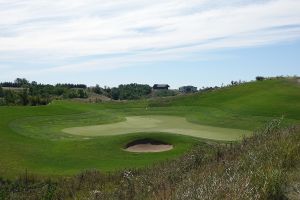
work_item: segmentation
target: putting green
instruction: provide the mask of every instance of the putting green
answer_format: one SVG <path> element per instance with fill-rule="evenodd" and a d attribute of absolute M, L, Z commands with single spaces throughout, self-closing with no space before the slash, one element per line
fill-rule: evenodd
<path fill-rule="evenodd" d="M 67 128 L 62 130 L 64 132 L 70 134 L 84 136 L 97 136 L 118 135 L 131 133 L 146 132 L 162 132 L 179 134 L 209 139 L 220 140 L 236 140 L 240 139 L 244 136 L 250 135 L 252 133 L 249 131 L 239 129 L 223 128 L 201 125 L 193 123 L 188 122 L 185 118 L 181 117 L 167 116 L 129 116 L 131 117 L 126 117 L 126 121 L 116 123 L 108 124 L 97 125 L 78 127 Z"/>

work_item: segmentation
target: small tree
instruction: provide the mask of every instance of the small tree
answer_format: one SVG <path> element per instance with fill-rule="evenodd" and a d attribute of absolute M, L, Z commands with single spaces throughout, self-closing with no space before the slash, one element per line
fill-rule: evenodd
<path fill-rule="evenodd" d="M 6 90 L 4 93 L 5 102 L 8 104 L 14 104 L 12 105 L 16 104 L 17 100 L 17 95 L 11 90 Z"/>
<path fill-rule="evenodd" d="M 4 97 L 4 92 L 2 87 L 0 85 L 0 96 L 1 98 Z"/>
<path fill-rule="evenodd" d="M 256 79 L 258 81 L 263 81 L 265 78 L 261 76 L 257 76 Z"/>
<path fill-rule="evenodd" d="M 22 106 L 23 105 L 27 105 L 29 103 L 28 92 L 27 88 L 25 88 L 21 91 L 23 92 L 19 94 Z"/>
<path fill-rule="evenodd" d="M 29 85 L 29 81 L 24 78 L 18 78 L 14 81 L 19 87 L 28 86 Z"/>
<path fill-rule="evenodd" d="M 115 100 L 121 99 L 120 98 L 120 92 L 118 88 L 115 87 L 111 89 L 111 98 Z"/>
<path fill-rule="evenodd" d="M 70 90 L 66 93 L 64 93 L 65 98 L 77 98 L 78 96 L 78 92 L 77 94 L 76 90 L 72 89 Z"/>
<path fill-rule="evenodd" d="M 103 94 L 103 92 L 99 85 L 98 84 L 94 87 L 96 88 L 93 88 L 93 92 L 97 94 Z"/>
<path fill-rule="evenodd" d="M 87 94 L 83 89 L 79 89 L 78 92 L 79 99 L 80 98 L 87 98 Z"/>

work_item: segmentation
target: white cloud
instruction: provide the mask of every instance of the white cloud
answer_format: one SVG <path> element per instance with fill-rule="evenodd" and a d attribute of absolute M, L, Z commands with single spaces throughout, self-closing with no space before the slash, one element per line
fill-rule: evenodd
<path fill-rule="evenodd" d="M 41 67 L 38 73 L 73 70 L 73 71 L 106 69 L 127 66 L 133 63 L 158 62 L 162 60 L 183 59 L 191 59 L 191 53 L 224 48 L 240 47 L 261 45 L 292 40 L 300 38 L 300 0 L 273 0 L 269 1 L 257 0 L 232 0 L 224 1 L 218 0 L 214 1 L 206 0 L 155 0 L 151 1 L 141 0 L 62 0 L 58 1 L 42 0 L 0 0 L 0 62 L 19 61 L 29 63 L 38 62 Z M 56 63 L 49 69 L 49 61 Z M 78 62 L 73 65 L 75 58 Z M 27 73 L 31 73 L 29 68 Z"/>

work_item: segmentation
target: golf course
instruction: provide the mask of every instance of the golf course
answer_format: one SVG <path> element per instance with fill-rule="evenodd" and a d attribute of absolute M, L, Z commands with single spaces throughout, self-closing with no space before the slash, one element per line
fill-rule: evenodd
<path fill-rule="evenodd" d="M 237 143 L 245 137 L 251 136 L 254 132 L 272 119 L 284 117 L 284 124 L 296 124 L 300 122 L 300 85 L 297 78 L 275 78 L 262 81 L 255 81 L 234 86 L 221 88 L 211 91 L 171 97 L 135 100 L 129 101 L 111 101 L 99 103 L 89 103 L 67 100 L 53 101 L 45 106 L 0 106 L 0 173 L 2 177 L 13 178 L 26 171 L 42 176 L 56 177 L 73 175 L 85 170 L 97 169 L 103 172 L 108 172 L 130 168 L 142 168 L 151 166 L 156 163 L 176 158 L 188 151 L 196 144 L 207 143 Z M 169 151 L 140 153 L 125 151 L 126 145 L 134 140 L 150 139 L 159 141 L 174 146 Z"/>
<path fill-rule="evenodd" d="M 0 0 L 0 186 L 0 200 L 300 200 L 300 0 L 234 0 L 224 1 L 193 0 L 189 1 L 179 0 L 148 1 L 134 0 L 125 1 L 93 0 L 61 0 L 57 1 L 43 0 Z"/>

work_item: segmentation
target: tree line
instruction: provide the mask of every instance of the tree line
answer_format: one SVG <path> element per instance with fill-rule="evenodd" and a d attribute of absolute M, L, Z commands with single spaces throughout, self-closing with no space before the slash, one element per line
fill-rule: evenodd
<path fill-rule="evenodd" d="M 98 85 L 89 88 L 83 84 L 71 84 L 69 83 L 52 85 L 50 84 L 41 84 L 34 81 L 30 82 L 23 78 L 18 78 L 13 82 L 4 82 L 0 83 L 0 105 L 29 105 L 34 106 L 41 105 L 45 105 L 49 103 L 54 99 L 62 99 L 83 98 L 87 98 L 93 93 L 106 96 L 114 100 L 133 100 L 138 99 L 145 98 L 149 96 L 152 90 L 151 86 L 144 84 L 130 83 L 132 84 L 122 84 L 117 87 L 105 87 L 103 88 Z"/>
<path fill-rule="evenodd" d="M 18 88 L 31 85 L 37 85 L 37 83 L 36 81 L 32 81 L 31 83 L 27 80 L 23 78 L 18 78 L 13 82 L 4 82 L 0 83 L 0 86 L 5 87 Z M 71 88 L 85 89 L 88 87 L 84 84 L 79 84 L 63 83 L 59 83 L 54 86 L 56 87 L 60 87 L 72 89 Z M 40 84 L 38 85 L 42 85 L 44 84 Z M 48 85 L 47 83 L 46 85 Z"/>
<path fill-rule="evenodd" d="M 148 96 L 151 93 L 152 89 L 150 85 L 144 84 L 130 83 L 132 84 L 122 84 L 117 87 L 113 87 L 111 88 L 107 87 L 101 88 L 97 84 L 93 91 L 94 92 L 98 94 L 102 94 L 111 98 L 115 100 L 132 100 L 144 98 Z"/>
<path fill-rule="evenodd" d="M 6 82 L 0 83 L 0 105 L 29 105 L 33 106 L 40 105 L 45 105 L 52 101 L 53 99 L 60 98 L 66 99 L 71 98 L 87 98 L 88 96 L 86 90 L 87 86 L 83 84 L 58 84 L 54 85 L 46 84 L 39 84 L 34 81 L 30 82 L 25 79 L 18 78 L 13 82 Z"/>

